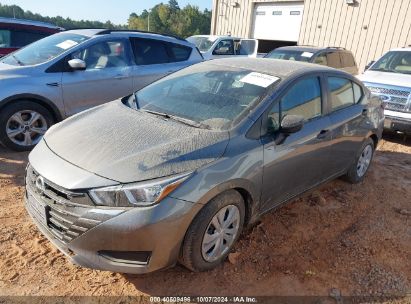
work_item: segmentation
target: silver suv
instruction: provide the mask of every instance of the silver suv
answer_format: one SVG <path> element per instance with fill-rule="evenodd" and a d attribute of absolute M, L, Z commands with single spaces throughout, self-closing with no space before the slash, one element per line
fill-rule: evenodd
<path fill-rule="evenodd" d="M 141 32 L 104 30 L 100 29 L 84 29 L 67 31 L 53 35 L 38 41 L 1 59 L 0 64 L 0 142 L 9 148 L 20 151 L 29 150 L 38 143 L 43 135 L 51 125 L 67 117 L 86 109 L 127 95 L 166 75 L 192 64 L 202 61 L 202 56 L 194 45 L 178 37 Z"/>

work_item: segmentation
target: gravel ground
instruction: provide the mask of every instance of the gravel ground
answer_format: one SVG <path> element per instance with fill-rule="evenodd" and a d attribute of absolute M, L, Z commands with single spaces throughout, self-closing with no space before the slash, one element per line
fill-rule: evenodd
<path fill-rule="evenodd" d="M 394 295 L 403 295 L 411 292 L 411 139 L 404 140 L 400 137 L 388 137 L 380 143 L 368 176 L 361 184 L 351 185 L 339 180 L 330 182 L 278 209 L 263 216 L 260 222 L 245 232 L 228 260 L 215 270 L 204 273 L 192 273 L 181 266 L 142 276 L 97 271 L 81 268 L 73 265 L 41 235 L 32 223 L 23 206 L 23 177 L 28 153 L 16 153 L 0 148 L 0 295 L 84 296 L 88 295 L 121 296 L 146 295 L 241 295 L 255 296 L 270 295 L 331 296 L 338 300 L 339 296 Z"/>

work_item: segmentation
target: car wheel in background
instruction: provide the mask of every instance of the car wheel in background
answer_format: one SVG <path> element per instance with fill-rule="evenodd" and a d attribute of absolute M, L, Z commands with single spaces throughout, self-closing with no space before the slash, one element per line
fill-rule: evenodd
<path fill-rule="evenodd" d="M 245 211 L 244 201 L 241 195 L 235 190 L 229 190 L 215 197 L 200 211 L 191 224 L 186 234 L 182 247 L 180 259 L 180 263 L 193 271 L 205 271 L 214 268 L 222 262 L 228 255 L 231 249 L 241 233 L 244 225 Z"/>
<path fill-rule="evenodd" d="M 19 101 L 6 106 L 1 110 L 0 123 L 0 140 L 4 146 L 16 151 L 27 151 L 32 149 L 41 139 L 44 134 L 53 123 L 53 119 L 51 113 L 44 107 L 36 103 L 28 101 Z"/>
<path fill-rule="evenodd" d="M 368 170 L 372 160 L 374 153 L 375 148 L 373 140 L 369 137 L 362 146 L 361 150 L 354 163 L 349 169 L 346 175 L 344 176 L 347 181 L 351 183 L 357 183 L 361 182 L 364 178 Z"/>

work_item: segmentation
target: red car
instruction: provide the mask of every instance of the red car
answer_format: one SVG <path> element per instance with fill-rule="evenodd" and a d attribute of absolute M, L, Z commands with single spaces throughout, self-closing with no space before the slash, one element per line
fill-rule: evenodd
<path fill-rule="evenodd" d="M 12 52 L 33 42 L 58 32 L 62 31 L 63 29 L 54 25 L 46 23 L 35 21 L 17 19 L 9 18 L 4 18 L 0 17 L 0 57 L 4 56 Z"/>

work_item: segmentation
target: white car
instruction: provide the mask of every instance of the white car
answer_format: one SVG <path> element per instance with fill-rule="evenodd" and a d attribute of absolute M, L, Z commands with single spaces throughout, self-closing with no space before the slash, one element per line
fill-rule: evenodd
<path fill-rule="evenodd" d="M 384 103 L 385 111 L 384 109 L 385 119 L 384 128 L 389 130 L 398 132 L 411 133 L 411 47 L 406 48 L 394 49 L 387 53 L 374 63 L 373 61 L 367 70 L 359 77 L 373 94 L 380 96 Z"/>
<path fill-rule="evenodd" d="M 199 50 L 203 56 L 204 60 L 208 60 L 221 58 L 234 57 L 250 57 L 254 58 L 258 57 L 257 51 L 258 47 L 258 40 L 254 39 L 244 39 L 236 37 L 226 36 L 204 35 L 197 35 L 186 38 L 186 40 L 196 45 Z"/>

